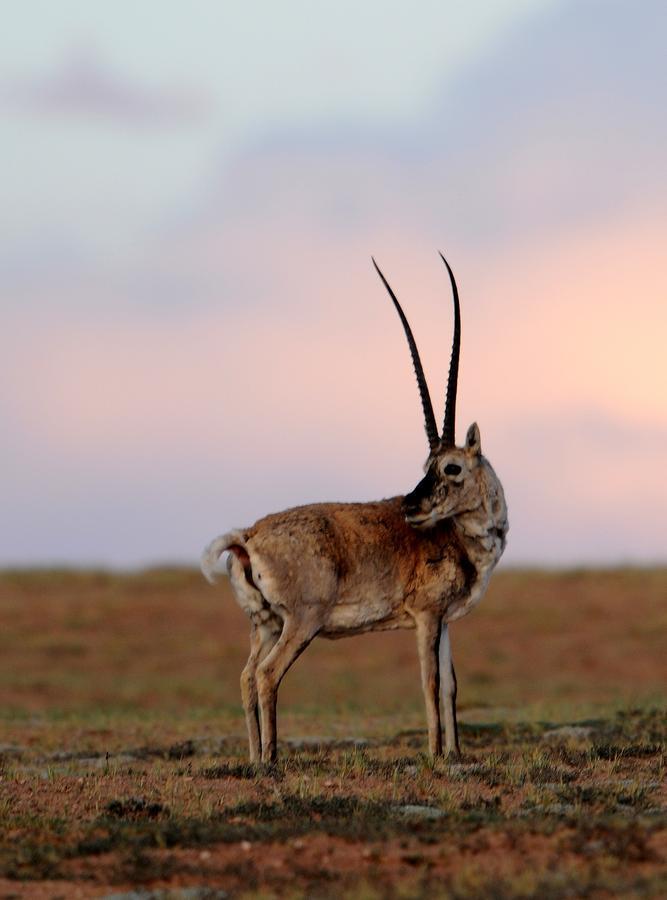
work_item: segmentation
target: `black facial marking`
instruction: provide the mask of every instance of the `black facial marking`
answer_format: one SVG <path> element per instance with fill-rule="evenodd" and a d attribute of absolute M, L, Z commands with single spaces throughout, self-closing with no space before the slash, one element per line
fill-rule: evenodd
<path fill-rule="evenodd" d="M 432 496 L 434 490 L 437 485 L 437 477 L 433 469 L 434 468 L 430 468 L 424 477 L 415 488 L 412 492 L 405 496 L 403 502 L 404 511 L 409 514 L 418 512 L 423 501 Z"/>

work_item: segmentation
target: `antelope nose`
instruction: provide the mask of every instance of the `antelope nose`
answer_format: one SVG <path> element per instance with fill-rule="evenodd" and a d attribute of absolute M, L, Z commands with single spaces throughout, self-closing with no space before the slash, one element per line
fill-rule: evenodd
<path fill-rule="evenodd" d="M 408 518 L 418 513 L 418 508 L 408 502 L 404 499 L 402 503 L 402 511 L 404 516 Z"/>
<path fill-rule="evenodd" d="M 418 513 L 420 506 L 420 498 L 416 496 L 416 489 L 402 499 L 402 508 L 405 515 L 412 515 Z"/>
<path fill-rule="evenodd" d="M 423 501 L 431 495 L 434 485 L 436 479 L 431 470 L 430 470 L 418 484 L 413 491 L 408 494 L 403 498 L 402 505 L 404 513 L 408 515 L 412 515 L 420 513 Z"/>

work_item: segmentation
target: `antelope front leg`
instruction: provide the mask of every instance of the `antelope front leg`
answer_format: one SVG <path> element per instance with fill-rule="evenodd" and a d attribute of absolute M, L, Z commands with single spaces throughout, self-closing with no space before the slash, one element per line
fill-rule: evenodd
<path fill-rule="evenodd" d="M 241 692 L 245 715 L 248 734 L 250 762 L 254 763 L 259 762 L 261 753 L 261 743 L 259 723 L 257 682 L 256 676 L 257 666 L 267 655 L 279 638 L 280 633 L 278 629 L 272 629 L 265 625 L 252 622 L 250 638 L 250 655 L 241 675 Z"/>
<path fill-rule="evenodd" d="M 445 738 L 445 751 L 447 755 L 453 754 L 460 756 L 456 710 L 457 685 L 451 650 L 451 646 L 447 622 L 442 622 L 440 634 L 439 657 L 439 667 L 441 683 L 441 694 L 444 712 Z"/>
<path fill-rule="evenodd" d="M 442 746 L 439 691 L 440 687 L 439 661 L 440 619 L 432 614 L 422 613 L 415 618 L 416 624 L 418 650 L 420 662 L 422 686 L 425 702 L 428 730 L 429 752 L 432 758 L 442 754 Z"/>
<path fill-rule="evenodd" d="M 276 720 L 277 692 L 282 679 L 292 664 L 313 639 L 320 627 L 310 623 L 285 619 L 282 632 L 276 644 L 257 669 L 257 683 L 261 729 L 261 758 L 263 763 L 275 762 L 276 756 L 277 728 Z"/>

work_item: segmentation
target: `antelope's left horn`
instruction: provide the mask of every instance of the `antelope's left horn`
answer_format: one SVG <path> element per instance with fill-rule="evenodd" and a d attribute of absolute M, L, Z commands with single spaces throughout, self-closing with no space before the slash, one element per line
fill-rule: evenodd
<path fill-rule="evenodd" d="M 444 447 L 455 447 L 455 427 L 456 407 L 461 331 L 459 297 L 456 282 L 451 268 L 441 251 L 439 254 L 443 261 L 449 274 L 453 294 L 454 312 L 454 331 L 447 386 L 444 420 L 441 442 Z"/>
<path fill-rule="evenodd" d="M 425 428 L 429 444 L 430 450 L 435 450 L 440 442 L 431 400 L 423 368 L 415 341 L 409 324 L 400 304 L 393 291 L 373 257 L 372 258 L 373 264 L 378 274 L 390 296 L 403 325 L 410 350 L 421 399 L 425 423 Z"/>

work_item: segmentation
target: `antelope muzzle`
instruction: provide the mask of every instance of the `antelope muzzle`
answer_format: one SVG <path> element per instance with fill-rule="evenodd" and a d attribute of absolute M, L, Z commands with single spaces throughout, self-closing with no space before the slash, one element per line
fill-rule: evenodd
<path fill-rule="evenodd" d="M 432 510 L 434 494 L 438 480 L 432 468 L 427 473 L 414 490 L 405 496 L 402 503 L 403 512 L 408 523 L 414 525 L 424 524 L 430 517 Z"/>

